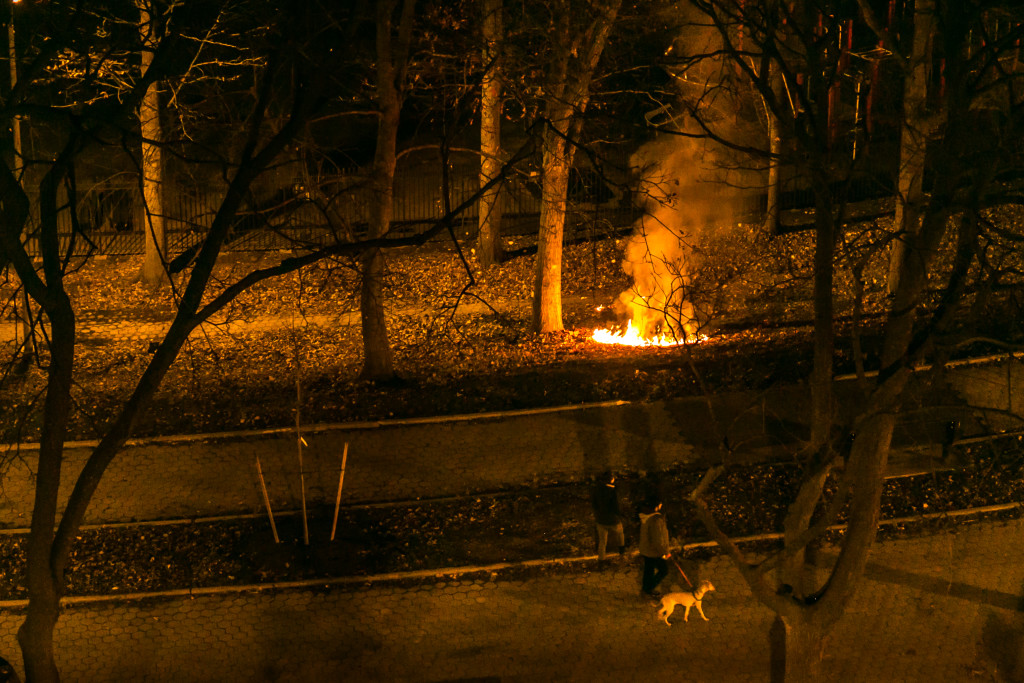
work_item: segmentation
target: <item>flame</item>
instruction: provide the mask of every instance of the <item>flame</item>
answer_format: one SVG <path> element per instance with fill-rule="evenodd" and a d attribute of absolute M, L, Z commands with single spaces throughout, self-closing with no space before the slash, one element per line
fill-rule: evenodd
<path fill-rule="evenodd" d="M 591 338 L 598 343 L 624 345 L 638 347 L 672 347 L 685 344 L 687 340 L 664 335 L 659 335 L 649 338 L 645 338 L 641 336 L 639 328 L 635 327 L 632 320 L 629 320 L 626 331 L 616 333 L 606 328 L 595 330 Z M 699 335 L 689 341 L 698 342 L 707 338 L 703 335 Z"/>

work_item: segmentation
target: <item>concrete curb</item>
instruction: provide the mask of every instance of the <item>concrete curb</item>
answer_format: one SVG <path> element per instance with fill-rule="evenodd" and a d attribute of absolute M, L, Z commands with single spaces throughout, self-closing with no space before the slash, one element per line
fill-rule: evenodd
<path fill-rule="evenodd" d="M 636 402 L 617 400 L 549 407 L 416 418 L 340 423 L 309 424 L 301 428 L 302 434 L 313 434 L 332 431 L 359 431 L 401 426 L 458 423 L 501 418 L 549 414 L 629 405 Z M 142 446 L 150 444 L 171 444 L 229 440 L 240 440 L 295 433 L 295 427 L 274 428 L 192 434 L 170 435 L 128 439 L 124 446 Z M 38 442 L 0 444 L 0 453 L 15 452 L 22 450 L 33 451 L 39 448 Z M 65 443 L 65 449 L 84 448 L 94 448 L 99 444 L 98 440 L 70 441 Z"/>
<path fill-rule="evenodd" d="M 950 361 L 945 364 L 945 367 L 954 368 L 998 362 L 1008 360 L 1014 360 L 1024 355 L 1018 352 L 1011 351 L 1006 353 L 966 359 Z M 858 379 L 858 375 L 854 373 L 838 375 L 833 377 L 833 381 L 849 381 Z M 930 364 L 923 364 L 912 367 L 912 372 L 920 372 L 930 370 L 933 366 Z M 864 377 L 874 377 L 878 375 L 878 370 L 871 370 L 864 373 Z"/>

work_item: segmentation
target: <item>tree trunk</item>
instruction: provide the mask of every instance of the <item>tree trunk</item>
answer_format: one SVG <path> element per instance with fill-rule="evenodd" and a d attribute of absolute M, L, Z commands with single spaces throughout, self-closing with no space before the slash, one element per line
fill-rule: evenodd
<path fill-rule="evenodd" d="M 862 576 L 877 532 L 884 478 L 899 401 L 910 373 L 905 357 L 913 335 L 913 320 L 928 280 L 929 258 L 913 258 L 904 260 L 900 284 L 890 310 L 882 351 L 880 380 L 868 401 L 870 408 L 855 425 L 856 436 L 842 476 L 853 484 L 847 508 L 847 526 L 839 556 L 832 568 L 824 590 L 815 594 L 819 599 L 802 614 L 790 614 L 790 610 L 778 612 L 784 621 L 786 662 L 781 668 L 787 678 L 781 680 L 815 681 L 815 665 L 820 662 L 820 646 L 815 641 L 828 634 L 849 603 Z M 946 213 L 938 206 L 925 215 L 922 233 L 910 237 L 921 255 L 933 254 L 947 226 Z M 778 662 L 773 662 L 773 672 L 780 669 Z"/>
<path fill-rule="evenodd" d="M 816 507 L 821 499 L 823 488 L 831 468 L 826 466 L 821 467 L 803 481 L 794 502 L 789 505 L 784 521 L 784 542 L 787 549 L 797 543 L 801 535 L 810 527 Z M 811 581 L 813 569 L 807 566 L 807 553 L 804 547 L 792 554 L 781 568 L 781 579 L 791 586 L 794 595 L 801 598 L 814 592 L 817 588 Z"/>
<path fill-rule="evenodd" d="M 595 15 L 591 24 L 581 31 L 574 32 L 580 18 L 571 13 L 567 3 L 554 3 L 558 30 L 552 37 L 555 55 L 545 86 L 547 126 L 543 134 L 541 211 L 533 299 L 533 327 L 535 331 L 545 333 L 563 329 L 561 306 L 561 263 L 567 200 L 568 180 L 575 148 L 568 145 L 566 138 L 571 130 L 574 135 L 580 131 L 579 117 L 585 112 L 590 98 L 590 83 L 621 4 L 621 0 L 607 0 L 593 4 Z"/>
<path fill-rule="evenodd" d="M 767 197 L 765 219 L 764 225 L 769 234 L 774 235 L 779 233 L 781 216 L 780 205 L 780 193 L 781 177 L 778 156 L 781 151 L 781 139 L 778 133 L 778 125 L 775 116 L 769 112 L 769 141 L 771 157 L 769 161 L 767 185 Z"/>
<path fill-rule="evenodd" d="M 800 615 L 794 618 L 785 618 L 777 615 L 770 632 L 771 683 L 811 682 L 828 679 L 822 675 L 821 667 L 827 631 L 815 623 L 815 619 Z"/>
<path fill-rule="evenodd" d="M 480 148 L 481 158 L 480 183 L 481 187 L 501 173 L 501 137 L 502 93 L 499 57 L 502 34 L 502 0 L 482 0 L 484 49 L 483 58 L 486 69 L 482 79 L 481 96 Z M 480 197 L 478 220 L 478 259 L 484 268 L 501 262 L 504 254 L 501 238 L 502 214 L 501 188 L 498 184 Z"/>
<path fill-rule="evenodd" d="M 36 477 L 35 495 L 27 553 L 26 581 L 29 601 L 26 618 L 18 632 L 26 674 L 27 681 L 49 683 L 59 681 L 59 675 L 54 658 L 53 633 L 59 614 L 59 600 L 63 585 L 63 571 L 54 566 L 52 556 L 64 444 L 71 407 L 71 390 L 75 342 L 75 323 L 70 301 L 61 288 L 59 279 L 50 285 L 51 301 L 46 310 L 51 332 L 51 358 L 43 411 L 43 426 Z"/>
<path fill-rule="evenodd" d="M 780 188 L 781 184 L 780 163 L 780 157 L 782 148 L 779 121 L 772 107 L 766 105 L 767 129 L 770 156 L 768 161 L 767 194 L 766 210 L 764 225 L 767 232 L 771 235 L 778 234 L 780 226 Z M 772 72 L 770 79 L 772 89 L 777 95 L 782 89 L 778 84 L 780 77 Z"/>
<path fill-rule="evenodd" d="M 52 590 L 48 596 L 38 593 L 31 597 L 25 620 L 18 631 L 17 638 L 22 654 L 26 681 L 33 683 L 58 683 L 60 677 L 55 661 L 53 635 L 59 612 L 59 600 Z"/>
<path fill-rule="evenodd" d="M 364 256 L 362 264 L 362 282 L 360 302 L 364 352 L 364 364 L 360 375 L 362 379 L 385 380 L 394 376 L 393 356 L 389 344 L 383 300 L 384 256 L 380 250 L 374 248 Z"/>
<path fill-rule="evenodd" d="M 832 379 L 834 344 L 833 320 L 834 316 L 833 285 L 834 271 L 835 231 L 829 187 L 820 174 L 816 174 L 815 201 L 816 205 L 814 273 L 814 343 L 811 388 L 812 411 L 809 450 L 816 452 L 821 449 L 829 437 L 832 423 Z"/>
<path fill-rule="evenodd" d="M 535 273 L 533 305 L 533 326 L 535 331 L 543 333 L 563 330 L 561 298 L 561 287 L 562 253 L 569 173 L 565 139 L 549 129 L 544 132 L 540 227 Z"/>
<path fill-rule="evenodd" d="M 907 237 L 918 232 L 922 208 L 924 202 L 923 179 L 930 125 L 926 109 L 931 55 L 931 39 L 934 22 L 934 0 L 915 0 L 913 43 L 908 67 L 909 72 L 904 81 L 903 123 L 902 122 L 898 176 L 898 190 L 894 228 L 897 232 L 897 237 L 893 242 L 889 266 L 888 291 L 890 295 L 895 293 L 899 284 L 902 266 L 907 254 Z"/>
<path fill-rule="evenodd" d="M 376 196 L 372 209 L 370 238 L 381 238 L 389 231 L 393 213 L 394 180 L 397 163 L 397 137 L 402 103 L 401 91 L 408 51 L 408 43 L 412 25 L 414 1 L 406 0 L 403 6 L 399 26 L 397 47 L 392 44 L 393 13 L 397 2 L 380 2 L 377 7 L 377 102 L 380 109 L 373 174 L 373 184 Z M 360 376 L 364 379 L 385 380 L 395 377 L 393 357 L 388 338 L 383 292 L 384 256 L 378 248 L 363 255 L 360 305 L 363 337 L 364 363 Z"/>
<path fill-rule="evenodd" d="M 167 243 L 162 196 L 162 153 L 160 145 L 162 138 L 158 84 L 154 81 L 148 86 L 139 110 L 142 140 L 141 145 L 141 181 L 144 204 L 143 227 L 145 235 L 145 248 L 141 279 L 145 285 L 154 288 L 167 281 L 165 266 L 167 255 Z M 141 69 L 144 74 L 151 65 L 156 41 L 154 20 L 148 9 L 147 0 L 138 0 L 140 15 L 140 31 L 142 39 Z"/>
<path fill-rule="evenodd" d="M 10 84 L 10 90 L 14 92 L 18 79 L 18 60 L 15 36 L 15 2 L 10 2 L 10 14 L 8 20 L 8 53 Z M 11 123 L 13 152 L 12 169 L 17 180 L 24 184 L 22 176 L 24 165 L 21 140 L 20 117 L 16 115 L 11 117 Z"/>

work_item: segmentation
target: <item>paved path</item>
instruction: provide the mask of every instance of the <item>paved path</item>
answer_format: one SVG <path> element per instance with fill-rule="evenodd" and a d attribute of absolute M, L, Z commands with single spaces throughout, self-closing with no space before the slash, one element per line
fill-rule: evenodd
<path fill-rule="evenodd" d="M 633 471 L 661 469 L 693 457 L 694 446 L 681 438 L 676 422 L 663 404 L 609 404 L 428 419 L 342 425 L 310 425 L 303 432 L 307 445 L 303 450 L 307 502 L 334 505 L 345 444 L 350 444 L 342 498 L 345 504 L 467 494 L 541 483 L 569 481 L 612 467 Z M 301 499 L 296 440 L 292 430 L 148 440 L 123 450 L 109 468 L 88 511 L 87 522 L 97 523 L 258 512 L 264 509 L 255 459 L 259 456 L 273 510 L 298 509 Z M 37 450 L 26 448 L 3 470 L 0 482 L 0 526 L 26 527 L 31 513 Z M 91 451 L 91 444 L 66 446 L 61 495 L 66 497 Z"/>
<path fill-rule="evenodd" d="M 403 587 L 376 585 L 317 590 L 293 590 L 74 606 L 66 609 L 57 629 L 60 667 L 68 681 L 245 681 L 615 681 L 767 681 L 769 611 L 757 604 L 728 560 L 716 557 L 699 568 L 701 576 L 713 579 L 718 591 L 705 601 L 706 623 L 694 614 L 686 625 L 678 614 L 671 629 L 655 619 L 655 607 L 637 598 L 637 568 L 629 564 L 604 573 L 583 571 L 575 564 L 525 580 L 436 580 Z M 980 524 L 932 536 L 883 542 L 877 546 L 858 600 L 837 630 L 824 664 L 836 681 L 996 681 L 1013 665 L 1024 634 L 1020 597 L 1024 576 L 1023 522 Z M 11 656 L 20 614 L 0 612 L 0 652 Z"/>

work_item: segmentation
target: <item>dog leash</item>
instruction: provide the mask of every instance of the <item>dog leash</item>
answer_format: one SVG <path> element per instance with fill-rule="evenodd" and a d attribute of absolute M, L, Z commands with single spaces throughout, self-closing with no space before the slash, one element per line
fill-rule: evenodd
<path fill-rule="evenodd" d="M 692 590 L 694 588 L 693 585 L 688 578 L 679 565 L 673 558 L 672 562 L 675 566 L 684 579 Z"/>

